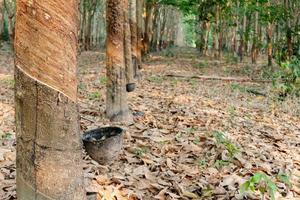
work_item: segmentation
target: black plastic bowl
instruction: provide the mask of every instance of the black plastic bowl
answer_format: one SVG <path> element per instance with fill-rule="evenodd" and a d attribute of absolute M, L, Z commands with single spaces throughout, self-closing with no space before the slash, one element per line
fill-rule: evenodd
<path fill-rule="evenodd" d="M 89 156 L 100 164 L 104 165 L 112 163 L 119 155 L 122 149 L 123 143 L 123 136 L 124 130 L 118 127 L 103 127 L 105 128 L 100 128 L 94 129 L 84 133 L 82 137 L 83 142 L 87 153 Z"/>
<path fill-rule="evenodd" d="M 129 83 L 127 84 L 126 85 L 126 91 L 129 92 L 133 92 L 135 90 L 136 86 L 136 84 L 134 83 Z"/>

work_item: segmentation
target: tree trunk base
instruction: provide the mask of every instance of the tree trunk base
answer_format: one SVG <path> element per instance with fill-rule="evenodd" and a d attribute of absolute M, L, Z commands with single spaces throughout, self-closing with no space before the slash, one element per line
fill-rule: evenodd
<path fill-rule="evenodd" d="M 77 105 L 67 97 L 56 91 L 34 80 L 16 67 L 15 69 L 16 91 L 15 95 L 16 107 L 17 156 L 17 195 L 19 200 L 46 200 L 50 199 L 63 200 L 81 200 L 85 199 L 85 192 L 83 182 L 83 171 L 81 166 L 82 158 L 82 144 L 79 133 Z"/>

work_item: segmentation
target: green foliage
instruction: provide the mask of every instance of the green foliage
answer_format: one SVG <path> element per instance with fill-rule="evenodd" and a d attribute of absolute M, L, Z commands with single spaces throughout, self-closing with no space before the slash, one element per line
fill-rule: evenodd
<path fill-rule="evenodd" d="M 95 92 L 93 92 L 89 94 L 89 99 L 91 100 L 95 100 L 100 98 L 101 97 L 101 93 L 97 91 Z"/>
<path fill-rule="evenodd" d="M 78 88 L 81 90 L 86 90 L 87 88 L 87 87 L 84 83 L 80 82 L 82 83 L 79 83 Z"/>
<path fill-rule="evenodd" d="M 191 128 L 187 128 L 186 131 L 188 134 L 194 134 L 194 133 L 197 129 L 194 127 L 189 127 Z"/>
<path fill-rule="evenodd" d="M 105 76 L 100 77 L 100 81 L 99 79 L 101 85 L 106 85 L 107 81 L 107 77 Z"/>
<path fill-rule="evenodd" d="M 231 53 L 226 53 L 224 56 L 225 62 L 229 64 L 234 64 L 238 63 L 238 58 L 235 54 Z"/>
<path fill-rule="evenodd" d="M 197 145 L 200 144 L 200 138 L 199 140 L 198 138 L 194 140 L 193 143 Z"/>
<path fill-rule="evenodd" d="M 285 97 L 290 94 L 293 95 L 299 96 L 300 92 L 300 59 L 294 56 L 291 59 L 284 62 L 280 63 L 280 70 L 277 74 L 277 77 L 274 83 L 275 88 L 280 97 Z"/>
<path fill-rule="evenodd" d="M 149 81 L 155 83 L 159 84 L 163 82 L 163 77 L 154 75 L 152 77 L 151 75 L 148 79 Z"/>
<path fill-rule="evenodd" d="M 135 156 L 142 157 L 146 154 L 148 154 L 146 153 L 150 150 L 146 147 L 141 147 L 143 148 L 137 147 L 139 148 L 135 148 L 134 153 L 137 155 Z"/>
<path fill-rule="evenodd" d="M 219 170 L 224 167 L 229 165 L 231 163 L 229 161 L 223 160 L 216 160 L 214 164 L 214 167 L 218 169 Z"/>
<path fill-rule="evenodd" d="M 272 200 L 275 200 L 275 194 L 277 190 L 277 186 L 275 184 L 271 179 L 271 178 L 264 173 L 262 172 L 257 172 L 247 181 L 243 184 L 241 185 L 240 190 L 241 193 L 244 193 L 248 191 L 255 192 L 257 189 L 264 197 L 265 193 L 268 193 Z"/>
<path fill-rule="evenodd" d="M 213 134 L 213 135 L 216 140 L 217 144 L 219 144 L 223 145 L 226 150 L 227 150 L 228 154 L 228 156 L 231 158 L 229 159 L 233 159 L 236 154 L 240 152 L 239 148 L 227 138 L 225 137 L 224 133 L 217 131 L 216 130 Z"/>
<path fill-rule="evenodd" d="M 193 90 L 196 90 L 198 87 L 198 82 L 194 79 L 190 79 L 189 81 L 191 85 Z"/>
<path fill-rule="evenodd" d="M 3 134 L 1 139 L 4 140 L 12 140 L 14 138 L 12 133 L 8 132 L 6 132 L 5 134 L 4 132 L 4 136 Z"/>
<path fill-rule="evenodd" d="M 12 88 L 15 86 L 15 80 L 12 78 L 8 78 L 0 80 L 0 83 L 4 84 L 9 87 Z"/>
<path fill-rule="evenodd" d="M 206 198 L 204 199 L 212 197 L 214 193 L 214 191 L 213 187 L 209 186 L 207 186 L 202 189 L 202 193 L 201 197 Z"/>
<path fill-rule="evenodd" d="M 281 182 L 283 183 L 290 188 L 292 187 L 292 185 L 290 181 L 290 178 L 286 173 L 280 172 L 279 173 L 277 176 L 277 179 Z"/>
<path fill-rule="evenodd" d="M 205 59 L 203 62 L 194 63 L 192 66 L 197 69 L 202 69 L 208 67 L 209 64 L 208 63 Z"/>
<path fill-rule="evenodd" d="M 206 159 L 199 159 L 198 158 L 197 163 L 200 168 L 204 167 L 208 164 Z"/>

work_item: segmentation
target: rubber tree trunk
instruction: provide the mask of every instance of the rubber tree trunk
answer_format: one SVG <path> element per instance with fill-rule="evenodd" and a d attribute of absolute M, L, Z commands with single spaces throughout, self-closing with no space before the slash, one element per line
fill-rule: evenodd
<path fill-rule="evenodd" d="M 82 155 L 82 145 L 79 133 L 78 115 L 76 102 L 77 90 L 76 72 L 77 68 L 77 37 L 78 25 L 77 0 L 54 0 L 32 1 L 17 0 L 16 36 L 15 43 L 16 56 L 15 61 L 15 79 L 16 83 L 15 92 L 17 147 L 17 192 L 18 200 L 46 200 L 50 199 L 63 200 L 85 200 L 85 193 L 83 184 Z"/>
<path fill-rule="evenodd" d="M 152 25 L 153 11 L 153 3 L 151 2 L 146 2 L 146 12 L 145 27 L 144 44 L 144 48 L 143 52 L 145 55 L 149 53 L 150 47 L 150 43 L 152 35 L 151 33 Z"/>
<path fill-rule="evenodd" d="M 245 43 L 244 45 L 246 39 L 245 35 L 247 24 L 247 17 L 245 13 L 242 21 L 242 30 L 240 35 L 240 39 L 239 52 L 240 62 L 244 61 L 243 60 L 245 50 L 246 51 L 245 47 Z"/>
<path fill-rule="evenodd" d="M 135 88 L 134 72 L 132 59 L 131 40 L 131 34 L 129 20 L 129 14 L 128 10 L 129 6 L 128 0 L 124 0 L 124 5 L 125 3 L 124 10 L 124 29 L 125 33 L 124 38 L 124 52 L 125 60 L 126 78 L 126 88 L 127 92 L 133 92 Z"/>
<path fill-rule="evenodd" d="M 160 10 L 161 10 L 159 6 L 157 4 L 154 8 L 154 12 L 153 23 L 152 22 L 153 26 L 152 25 L 153 29 L 153 32 L 151 40 L 151 45 L 150 43 L 151 49 L 151 51 L 158 51 L 157 47 L 158 43 L 158 38 L 160 26 L 159 20 Z"/>
<path fill-rule="evenodd" d="M 273 40 L 272 35 L 273 37 L 273 27 L 272 23 L 269 22 L 268 24 L 267 33 L 267 45 L 268 51 L 267 49 L 268 57 L 268 66 L 272 66 L 273 49 L 272 40 Z"/>
<path fill-rule="evenodd" d="M 126 84 L 125 61 L 124 53 L 125 49 L 124 40 L 125 34 L 124 17 L 124 13 L 125 5 L 124 0 L 107 0 L 107 40 L 106 59 L 107 76 L 108 80 L 107 82 L 106 109 L 106 113 L 108 118 L 113 121 L 129 123 L 133 122 L 131 113 L 129 110 L 127 102 Z"/>
<path fill-rule="evenodd" d="M 1 39 L 4 29 L 4 0 L 0 0 L 0 39 Z"/>
<path fill-rule="evenodd" d="M 288 57 L 291 57 L 293 54 L 293 41 L 292 34 L 291 21 L 290 17 L 287 17 L 286 26 L 286 33 L 287 45 L 287 49 Z M 289 13 L 291 11 L 290 2 L 289 0 L 284 0 L 285 8 L 287 13 Z"/>
<path fill-rule="evenodd" d="M 258 23 L 259 17 L 259 13 L 257 10 L 255 13 L 255 31 L 253 37 L 253 41 L 251 55 L 252 64 L 256 64 L 257 63 L 258 51 L 258 42 L 259 32 Z M 258 6 L 258 1 L 256 4 L 257 8 Z"/>
<path fill-rule="evenodd" d="M 136 6 L 137 6 L 136 12 L 137 18 L 137 42 L 138 40 L 137 47 L 137 63 L 138 69 L 141 69 L 142 67 L 142 53 L 143 45 L 142 41 L 143 35 L 143 10 L 144 0 L 137 0 Z M 140 75 L 139 73 L 138 75 Z M 140 78 L 139 76 L 138 78 Z"/>
<path fill-rule="evenodd" d="M 137 19 L 137 0 L 130 0 L 130 10 L 129 14 L 130 16 L 129 18 L 131 34 L 131 44 L 132 56 L 132 60 L 134 72 L 134 78 L 138 79 L 139 78 L 138 59 L 138 38 Z"/>

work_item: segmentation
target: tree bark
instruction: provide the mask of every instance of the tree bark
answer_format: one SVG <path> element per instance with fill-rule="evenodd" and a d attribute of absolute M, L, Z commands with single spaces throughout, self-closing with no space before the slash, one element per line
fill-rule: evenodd
<path fill-rule="evenodd" d="M 77 64 L 77 42 L 78 20 L 77 10 L 78 4 L 76 0 L 57 0 L 31 1 L 17 0 L 16 34 L 15 48 L 16 52 L 15 66 L 15 79 L 16 83 L 15 92 L 17 147 L 17 195 L 19 200 L 55 199 L 62 200 L 85 200 L 85 192 L 83 183 L 82 156 L 82 145 L 79 133 L 78 115 L 76 102 L 77 88 L 76 76 Z"/>
<path fill-rule="evenodd" d="M 4 0 L 0 0 L 0 40 L 3 39 L 1 38 L 4 30 Z"/>
<path fill-rule="evenodd" d="M 126 84 L 127 92 L 130 92 L 134 91 L 135 87 L 134 72 L 132 59 L 131 40 L 131 34 L 129 20 L 129 14 L 128 10 L 129 6 L 128 0 L 124 0 L 124 5 L 125 3 L 124 10 L 124 29 L 125 33 L 124 38 L 124 52 L 125 60 L 126 76 L 126 80 L 127 86 Z"/>
<path fill-rule="evenodd" d="M 137 79 L 139 78 L 138 59 L 138 38 L 137 19 L 137 0 L 130 0 L 130 16 L 129 23 L 130 21 L 131 39 L 131 44 L 132 56 L 132 60 L 134 72 L 134 78 Z"/>
<path fill-rule="evenodd" d="M 291 22 L 290 17 L 287 17 L 286 26 L 286 31 L 287 45 L 287 49 L 288 57 L 291 57 L 293 54 L 293 40 L 292 35 Z M 289 13 L 290 13 L 290 1 L 288 0 L 284 0 L 285 8 L 286 12 Z"/>
<path fill-rule="evenodd" d="M 245 13 L 243 18 L 242 25 L 242 30 L 240 35 L 240 39 L 239 52 L 240 62 L 244 61 L 243 60 L 245 48 L 245 35 L 247 24 L 247 17 Z"/>
<path fill-rule="evenodd" d="M 151 2 L 147 2 L 146 5 L 146 12 L 145 27 L 144 44 L 144 51 L 143 49 L 144 54 L 148 54 L 149 52 L 150 41 L 152 36 L 151 32 L 152 24 L 151 24 L 153 16 L 153 3 Z"/>
<path fill-rule="evenodd" d="M 143 43 L 142 38 L 143 38 L 142 34 L 143 30 L 143 10 L 144 0 L 137 0 L 136 4 L 137 8 L 136 10 L 137 20 L 137 63 L 138 69 L 141 69 L 142 67 L 142 55 Z M 137 77 L 140 79 L 140 76 Z M 138 75 L 140 75 L 139 73 Z"/>
<path fill-rule="evenodd" d="M 268 58 L 268 66 L 272 66 L 273 49 L 272 40 L 273 30 L 272 23 L 270 22 L 268 23 L 267 32 L 267 46 L 268 50 L 267 48 Z"/>
<path fill-rule="evenodd" d="M 131 112 L 129 110 L 127 102 L 126 83 L 125 63 L 124 52 L 125 48 L 124 41 L 125 36 L 124 32 L 124 11 L 125 5 L 124 0 L 107 0 L 107 42 L 106 59 L 107 79 L 108 77 L 107 86 L 106 109 L 106 114 L 109 119 L 113 121 L 129 123 L 133 121 Z"/>
<path fill-rule="evenodd" d="M 256 64 L 257 63 L 258 51 L 258 37 L 259 31 L 258 26 L 259 14 L 257 10 L 255 13 L 255 30 L 253 38 L 252 50 L 251 54 L 252 64 Z M 257 8 L 258 6 L 258 1 L 256 4 Z"/>

